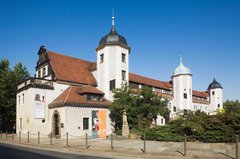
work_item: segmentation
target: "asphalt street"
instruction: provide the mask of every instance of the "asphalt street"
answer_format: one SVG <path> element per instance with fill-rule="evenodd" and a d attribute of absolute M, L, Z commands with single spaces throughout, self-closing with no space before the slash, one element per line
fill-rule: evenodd
<path fill-rule="evenodd" d="M 111 159 L 109 158 L 101 157 L 82 155 L 74 154 L 57 152 L 53 151 L 42 150 L 31 148 L 18 146 L 1 143 L 0 144 L 0 159 Z"/>

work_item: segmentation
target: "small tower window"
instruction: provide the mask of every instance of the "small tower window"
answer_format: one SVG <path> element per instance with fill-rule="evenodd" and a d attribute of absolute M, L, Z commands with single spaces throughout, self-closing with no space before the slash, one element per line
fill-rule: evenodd
<path fill-rule="evenodd" d="M 126 62 L 126 54 L 122 53 L 122 62 Z"/>
<path fill-rule="evenodd" d="M 215 95 L 215 91 L 212 91 L 212 95 Z"/>
<path fill-rule="evenodd" d="M 218 104 L 218 108 L 220 108 L 220 104 Z"/>
<path fill-rule="evenodd" d="M 100 57 L 100 63 L 103 63 L 104 61 L 104 54 L 101 54 Z"/>
<path fill-rule="evenodd" d="M 116 79 L 110 81 L 110 91 L 114 90 L 115 88 L 115 80 Z"/>
<path fill-rule="evenodd" d="M 186 100 L 187 98 L 187 93 L 184 93 L 183 96 Z"/>
<path fill-rule="evenodd" d="M 126 71 L 122 70 L 122 80 L 125 81 L 126 79 Z"/>

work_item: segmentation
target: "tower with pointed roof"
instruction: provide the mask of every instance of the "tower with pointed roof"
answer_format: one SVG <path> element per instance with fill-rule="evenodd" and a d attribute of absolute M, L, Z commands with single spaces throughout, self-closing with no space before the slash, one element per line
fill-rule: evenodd
<path fill-rule="evenodd" d="M 130 48 L 127 43 L 126 39 L 122 36 L 118 34 L 115 28 L 115 18 L 113 14 L 112 19 L 112 26 L 110 32 L 100 40 L 99 44 L 96 49 L 97 55 L 97 76 L 96 76 L 98 88 L 105 93 L 106 98 L 110 100 L 113 100 L 113 93 L 112 91 L 116 88 L 120 88 L 124 83 L 128 83 L 129 79 L 129 58 Z"/>
<path fill-rule="evenodd" d="M 222 109 L 223 107 L 223 94 L 222 92 L 223 88 L 219 82 L 217 82 L 215 78 L 214 78 L 212 82 L 208 87 L 208 91 L 210 96 L 211 110 L 213 112 L 217 110 L 218 109 Z"/>
<path fill-rule="evenodd" d="M 172 76 L 173 88 L 173 102 L 172 104 L 174 108 L 173 107 L 173 112 L 179 110 L 191 110 L 192 108 L 192 75 L 190 69 L 183 65 L 182 56 L 180 56 L 180 63 L 178 67 L 175 70 Z"/>

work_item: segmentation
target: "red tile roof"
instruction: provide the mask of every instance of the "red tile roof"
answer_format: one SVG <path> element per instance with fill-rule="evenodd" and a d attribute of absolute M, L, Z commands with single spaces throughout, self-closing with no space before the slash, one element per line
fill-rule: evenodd
<path fill-rule="evenodd" d="M 169 90 L 171 90 L 172 86 L 170 83 L 171 82 L 165 82 L 153 79 L 146 77 L 131 73 L 129 73 L 129 82 L 132 82 L 146 85 L 155 87 L 164 89 Z"/>
<path fill-rule="evenodd" d="M 95 94 L 99 94 L 103 95 L 105 94 L 101 91 L 92 86 L 88 85 L 84 85 L 80 87 L 79 88 L 77 91 L 77 93 L 81 94 L 90 93 Z"/>
<path fill-rule="evenodd" d="M 209 97 L 209 96 L 208 92 L 204 92 L 193 90 L 192 92 L 193 96 L 201 97 L 205 98 Z"/>
<path fill-rule="evenodd" d="M 108 106 L 112 103 L 109 101 L 105 98 L 104 97 L 102 101 L 92 101 L 88 100 L 78 92 L 82 92 L 82 90 L 86 90 L 86 86 L 69 86 L 65 91 L 56 98 L 53 102 L 49 104 L 50 107 L 54 107 L 60 105 L 62 106 L 70 104 L 79 105 L 99 106 Z M 97 94 L 100 92 L 97 88 L 90 86 L 89 87 L 93 93 Z"/>
<path fill-rule="evenodd" d="M 47 52 L 50 60 L 50 63 L 54 73 L 55 73 L 56 77 L 57 80 L 71 82 L 84 84 L 95 85 L 97 84 L 96 80 L 90 70 L 93 69 L 94 69 L 94 63 L 76 58 L 71 57 L 53 52 L 49 51 Z"/>

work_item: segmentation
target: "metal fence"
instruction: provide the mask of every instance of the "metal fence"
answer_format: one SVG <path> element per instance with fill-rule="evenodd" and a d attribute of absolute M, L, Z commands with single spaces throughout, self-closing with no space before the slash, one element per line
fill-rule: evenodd
<path fill-rule="evenodd" d="M 25 144 L 31 143 L 32 144 L 47 145 L 49 146 L 56 145 L 60 146 L 65 147 L 83 148 L 88 149 L 101 147 L 103 151 L 104 150 L 109 150 L 114 151 L 121 150 L 121 147 L 119 145 L 121 142 L 121 145 L 127 145 L 131 144 L 134 145 L 134 141 L 129 139 L 125 139 L 118 136 L 112 134 L 105 139 L 96 139 L 91 137 L 87 132 L 85 135 L 79 136 L 75 136 L 68 133 L 68 132 L 64 134 L 59 137 L 58 138 L 54 136 L 52 132 L 48 134 L 43 134 L 40 132 L 31 132 L 29 131 L 24 133 L 20 131 L 18 133 L 14 133 L 14 132 L 15 131 L 2 133 L 2 131 L 0 131 L 0 140 L 3 141 L 15 142 Z M 184 141 L 182 142 L 180 148 L 183 150 L 177 150 L 176 148 L 175 152 L 184 156 L 188 156 L 188 154 L 190 147 L 189 141 L 192 136 L 187 136 L 185 133 L 184 137 Z M 143 154 L 148 153 L 148 146 L 146 139 L 147 138 L 144 134 L 142 137 L 142 141 L 137 140 L 135 144 L 136 150 L 143 153 Z M 227 157 L 235 159 L 239 159 L 239 149 L 238 145 L 239 137 L 237 134 L 235 137 L 235 143 L 233 143 L 235 148 L 235 152 L 232 152 L 232 155 L 231 155 L 224 153 L 220 152 L 218 153 Z M 233 155 L 234 153 L 235 155 L 234 157 Z"/>

